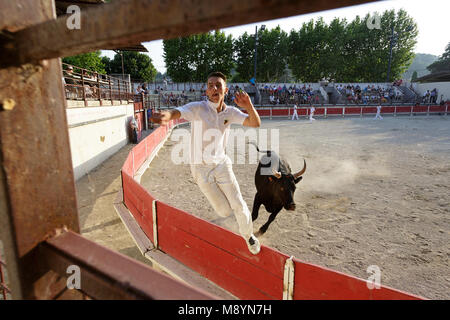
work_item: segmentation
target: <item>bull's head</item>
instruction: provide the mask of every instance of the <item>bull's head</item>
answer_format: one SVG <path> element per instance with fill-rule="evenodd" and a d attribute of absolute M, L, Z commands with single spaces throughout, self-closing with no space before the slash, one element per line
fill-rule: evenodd
<path fill-rule="evenodd" d="M 290 173 L 286 174 L 282 174 L 281 172 L 273 170 L 273 175 L 276 177 L 275 182 L 277 185 L 278 193 L 285 209 L 291 211 L 295 210 L 296 206 L 294 199 L 294 193 L 296 189 L 296 185 L 302 178 L 302 176 L 306 170 L 306 162 L 304 159 L 304 165 L 303 169 L 298 172 L 294 174 Z"/>

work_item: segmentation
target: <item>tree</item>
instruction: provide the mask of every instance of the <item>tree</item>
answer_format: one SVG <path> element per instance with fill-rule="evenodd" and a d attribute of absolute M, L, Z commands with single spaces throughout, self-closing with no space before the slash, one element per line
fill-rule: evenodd
<path fill-rule="evenodd" d="M 164 53 L 164 57 L 167 68 L 167 75 L 171 77 L 174 82 L 204 82 L 208 74 L 213 71 L 220 71 L 229 77 L 233 66 L 233 40 L 231 35 L 226 37 L 224 33 L 219 31 L 204 33 L 182 38 L 182 37 L 163 41 Z"/>
<path fill-rule="evenodd" d="M 445 52 L 439 57 L 437 61 L 428 66 L 427 69 L 431 71 L 433 73 L 443 71 L 450 71 L 450 42 L 449 42 L 446 47 Z"/>
<path fill-rule="evenodd" d="M 64 58 L 63 57 L 62 62 L 65 63 L 70 64 L 78 67 L 105 74 L 106 73 L 105 66 L 104 62 L 100 56 L 101 52 L 99 51 L 92 52 Z"/>
<path fill-rule="evenodd" d="M 412 82 L 416 80 L 418 78 L 418 74 L 417 71 L 414 71 L 412 75 L 411 80 Z"/>
<path fill-rule="evenodd" d="M 124 74 L 130 74 L 131 79 L 144 82 L 150 82 L 154 80 L 156 76 L 157 71 L 153 65 L 151 58 L 147 55 L 142 53 L 130 51 L 123 51 L 120 53 L 116 53 L 112 61 L 111 59 L 109 65 L 107 68 L 111 73 L 122 74 L 122 59 L 121 54 L 123 54 L 123 58 Z M 108 61 L 104 58 L 104 62 Z"/>
<path fill-rule="evenodd" d="M 257 61 L 257 74 L 256 76 L 257 82 L 273 82 L 280 81 L 285 75 L 289 44 L 288 39 L 288 34 L 280 29 L 280 25 L 275 28 L 270 30 L 266 29 L 258 32 Z M 241 82 L 245 82 L 254 77 L 255 38 L 254 34 L 250 35 L 245 33 L 234 42 L 234 49 L 236 56 L 236 70 L 240 76 L 237 77 Z"/>
<path fill-rule="evenodd" d="M 390 78 L 395 79 L 400 77 L 411 63 L 414 57 L 413 49 L 415 45 L 418 32 L 416 22 L 403 10 L 390 10 L 383 13 L 380 17 L 380 28 L 368 29 L 367 22 L 371 15 L 367 14 L 362 20 L 358 15 L 348 24 L 346 20 L 334 19 L 328 26 L 320 17 L 316 22 L 312 20 L 303 24 L 298 31 L 292 30 L 289 36 L 289 65 L 295 77 L 300 80 L 307 82 L 315 82 L 325 78 L 333 79 L 338 82 L 386 82 L 390 49 L 392 25 L 394 32 Z"/>

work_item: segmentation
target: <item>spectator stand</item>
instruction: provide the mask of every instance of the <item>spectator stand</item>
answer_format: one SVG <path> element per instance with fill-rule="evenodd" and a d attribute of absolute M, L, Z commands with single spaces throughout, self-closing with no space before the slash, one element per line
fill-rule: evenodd
<path fill-rule="evenodd" d="M 68 107 L 79 107 L 113 105 L 127 104 L 133 101 L 133 95 L 130 89 L 130 82 L 104 74 L 64 63 L 62 63 L 63 71 L 63 81 L 67 103 Z"/>

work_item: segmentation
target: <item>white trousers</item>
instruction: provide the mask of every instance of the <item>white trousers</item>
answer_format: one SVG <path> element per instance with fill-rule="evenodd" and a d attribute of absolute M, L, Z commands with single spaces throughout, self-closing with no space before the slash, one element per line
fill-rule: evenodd
<path fill-rule="evenodd" d="M 298 121 L 298 115 L 296 109 L 294 112 L 291 120 L 294 120 L 294 116 Z"/>
<path fill-rule="evenodd" d="M 381 115 L 379 114 L 381 113 L 377 113 L 374 119 L 383 119 Z"/>
<path fill-rule="evenodd" d="M 200 189 L 206 197 L 217 214 L 222 217 L 227 217 L 234 213 L 239 228 L 239 232 L 245 239 L 249 239 L 253 232 L 253 227 L 251 214 L 245 202 L 242 197 L 238 183 L 232 169 L 232 165 L 231 161 L 228 157 L 223 163 L 216 165 L 191 165 L 191 172 L 193 177 Z"/>
<path fill-rule="evenodd" d="M 314 113 L 310 113 L 309 121 L 311 122 L 316 120 L 313 118 Z"/>

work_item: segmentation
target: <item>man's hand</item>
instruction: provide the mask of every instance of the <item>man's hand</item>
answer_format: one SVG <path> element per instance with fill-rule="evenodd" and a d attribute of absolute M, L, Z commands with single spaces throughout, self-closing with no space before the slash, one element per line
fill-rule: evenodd
<path fill-rule="evenodd" d="M 153 112 L 152 116 L 150 119 L 151 122 L 157 123 L 161 125 L 165 125 L 169 123 L 170 120 L 174 120 L 180 118 L 181 115 L 179 111 L 175 109 L 173 109 L 169 111 Z"/>
<path fill-rule="evenodd" d="M 253 105 L 249 96 L 246 92 L 242 91 L 240 91 L 236 93 L 234 101 L 238 106 L 246 110 L 248 115 L 248 117 L 244 120 L 243 124 L 244 126 L 253 127 L 260 127 L 261 123 L 260 117 L 259 116 Z"/>
<path fill-rule="evenodd" d="M 254 106 L 253 105 L 249 96 L 245 91 L 238 91 L 237 93 L 236 91 L 234 102 L 240 107 L 248 111 L 250 109 Z"/>
<path fill-rule="evenodd" d="M 171 113 L 168 111 L 163 111 L 161 112 L 155 112 L 153 113 L 151 119 L 150 117 L 150 121 L 161 125 L 166 125 L 171 119 Z"/>

